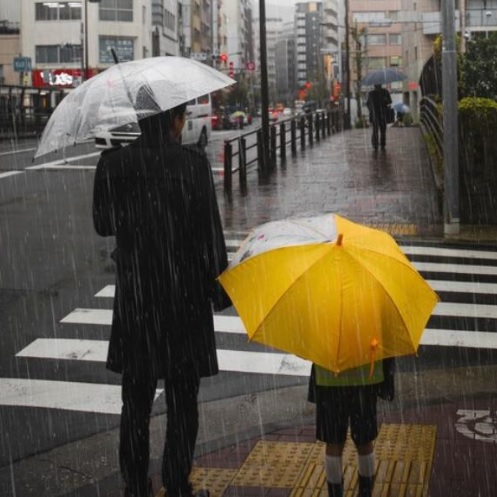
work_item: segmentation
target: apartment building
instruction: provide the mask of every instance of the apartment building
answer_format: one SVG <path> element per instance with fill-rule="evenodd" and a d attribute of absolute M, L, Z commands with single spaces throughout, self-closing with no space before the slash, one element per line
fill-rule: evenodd
<path fill-rule="evenodd" d="M 88 78 L 115 63 L 114 54 L 120 62 L 144 58 L 152 55 L 151 22 L 152 18 L 149 0 L 103 0 L 97 4 L 94 0 L 79 0 L 49 2 L 38 0 L 21 0 L 21 46 L 23 56 L 30 58 L 32 62 L 31 86 L 75 87 Z"/>

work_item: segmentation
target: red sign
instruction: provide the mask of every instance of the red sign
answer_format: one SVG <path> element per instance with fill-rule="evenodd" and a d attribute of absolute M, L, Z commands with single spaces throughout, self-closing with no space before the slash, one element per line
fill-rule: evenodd
<path fill-rule="evenodd" d="M 81 69 L 48 69 L 44 70 L 32 70 L 32 83 L 33 87 L 44 88 L 73 88 L 78 86 L 83 82 L 82 75 L 83 73 Z M 97 74 L 98 71 L 91 69 L 87 71 L 87 77 L 91 77 Z"/>
<path fill-rule="evenodd" d="M 254 71 L 255 69 L 255 62 L 251 61 L 250 61 L 246 63 L 246 69 L 250 71 Z"/>

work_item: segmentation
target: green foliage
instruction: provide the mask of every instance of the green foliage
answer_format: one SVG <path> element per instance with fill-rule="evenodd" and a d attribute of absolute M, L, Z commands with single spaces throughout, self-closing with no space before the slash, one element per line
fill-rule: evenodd
<path fill-rule="evenodd" d="M 467 43 L 467 49 L 461 67 L 461 78 L 462 94 L 466 96 L 483 97 L 493 99 L 497 99 L 497 34 L 493 33 L 487 38 L 476 39 Z"/>
<path fill-rule="evenodd" d="M 471 132 L 476 134 L 487 133 L 489 129 L 495 130 L 497 125 L 497 101 L 488 98 L 476 97 L 467 97 L 460 100 L 458 104 L 458 111 L 461 121 L 470 127 Z"/>

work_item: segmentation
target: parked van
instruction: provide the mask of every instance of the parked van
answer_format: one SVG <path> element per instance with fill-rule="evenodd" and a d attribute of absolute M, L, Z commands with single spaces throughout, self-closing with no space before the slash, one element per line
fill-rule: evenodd
<path fill-rule="evenodd" d="M 211 120 L 212 108 L 210 95 L 207 94 L 187 102 L 186 119 L 182 134 L 182 144 L 196 144 L 202 148 L 206 147 L 210 138 L 212 129 Z M 107 149 L 128 144 L 136 139 L 141 133 L 138 123 L 130 123 L 107 131 L 99 132 L 95 138 L 95 147 L 101 149 Z"/>

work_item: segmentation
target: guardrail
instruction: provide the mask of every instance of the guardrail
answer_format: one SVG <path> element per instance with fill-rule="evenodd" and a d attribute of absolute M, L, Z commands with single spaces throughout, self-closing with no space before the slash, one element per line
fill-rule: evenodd
<path fill-rule="evenodd" d="M 443 153 L 444 149 L 443 140 L 443 116 L 440 112 L 438 105 L 435 101 L 427 97 L 423 97 L 420 102 L 420 122 L 425 138 L 429 141 L 429 145 L 435 148 L 429 152 L 435 152 L 437 158 L 443 161 Z"/>
<path fill-rule="evenodd" d="M 292 156 L 296 156 L 298 148 L 304 150 L 307 144 L 312 145 L 314 141 L 318 142 L 333 133 L 343 130 L 343 111 L 338 110 L 323 111 L 296 116 L 270 124 L 268 149 L 271 164 L 269 169 L 274 168 L 279 158 L 282 163 L 286 161 L 288 147 Z M 224 192 L 231 193 L 233 185 L 233 174 L 238 172 L 240 189 L 245 190 L 247 185 L 247 174 L 251 166 L 256 167 L 261 172 L 263 156 L 262 150 L 263 142 L 262 129 L 260 128 L 224 142 Z M 234 166 L 237 160 L 238 165 Z"/>

